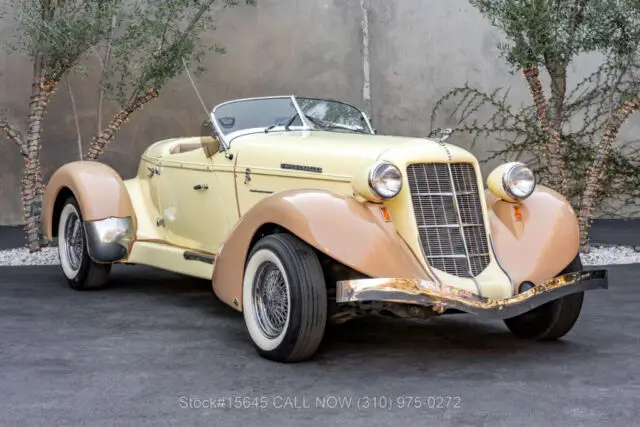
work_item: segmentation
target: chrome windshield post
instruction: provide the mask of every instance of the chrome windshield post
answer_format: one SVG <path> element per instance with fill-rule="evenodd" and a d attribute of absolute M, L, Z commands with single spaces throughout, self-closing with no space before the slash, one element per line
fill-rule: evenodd
<path fill-rule="evenodd" d="M 306 117 L 302 109 L 298 103 L 296 98 L 295 95 L 291 95 L 290 98 L 300 118 L 303 125 L 303 130 L 310 130 L 314 128 L 314 127 L 311 123 Z"/>
<path fill-rule="evenodd" d="M 215 108 L 210 114 L 210 120 L 213 125 L 213 129 L 216 137 L 220 140 L 220 152 L 225 152 L 225 157 L 231 160 L 233 158 L 233 154 L 229 153 L 230 145 L 226 140 L 226 139 L 218 124 L 214 114 Z"/>
<path fill-rule="evenodd" d="M 376 133 L 371 123 L 370 119 L 367 114 L 363 111 L 361 111 L 362 116 L 364 119 L 364 120 L 368 127 L 371 134 L 375 134 Z"/>

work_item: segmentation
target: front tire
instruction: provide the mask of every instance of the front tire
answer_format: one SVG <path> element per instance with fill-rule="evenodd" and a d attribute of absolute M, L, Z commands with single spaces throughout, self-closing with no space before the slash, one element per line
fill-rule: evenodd
<path fill-rule="evenodd" d="M 58 251 L 62 270 L 71 288 L 77 290 L 101 289 L 106 284 L 112 264 L 98 264 L 89 257 L 83 219 L 78 203 L 74 197 L 69 197 L 65 202 L 62 209 L 58 226 Z"/>
<path fill-rule="evenodd" d="M 530 311 L 515 317 L 505 320 L 506 325 L 514 335 L 520 338 L 546 341 L 559 339 L 569 332 L 575 324 L 580 314 L 583 303 L 584 296 L 584 292 L 580 292 L 571 294 L 550 302 Z M 574 260 L 559 274 L 561 275 L 573 272 L 582 271 L 583 268 L 579 253 Z"/>
<path fill-rule="evenodd" d="M 317 256 L 311 247 L 293 235 L 285 234 L 275 234 L 262 238 L 251 251 L 246 265 L 243 286 L 243 314 L 248 331 L 259 354 L 268 359 L 281 362 L 297 362 L 309 359 L 315 354 L 323 338 L 327 320 L 327 299 L 324 275 Z"/>

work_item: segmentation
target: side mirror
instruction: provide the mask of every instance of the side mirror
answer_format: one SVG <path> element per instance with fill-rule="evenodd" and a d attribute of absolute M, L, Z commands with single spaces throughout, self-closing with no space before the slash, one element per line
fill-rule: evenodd
<path fill-rule="evenodd" d="M 210 120 L 206 120 L 202 123 L 200 136 L 205 137 L 211 136 L 213 132 L 213 128 L 212 124 Z"/>

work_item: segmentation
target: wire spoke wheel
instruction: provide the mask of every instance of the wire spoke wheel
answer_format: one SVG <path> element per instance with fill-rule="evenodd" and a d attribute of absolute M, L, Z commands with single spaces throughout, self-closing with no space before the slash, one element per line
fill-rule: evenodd
<path fill-rule="evenodd" d="M 87 246 L 87 240 L 82 213 L 77 201 L 74 197 L 69 197 L 65 201 L 59 214 L 57 235 L 58 239 L 58 251 L 61 268 L 71 288 L 78 290 L 97 289 L 102 287 L 106 284 L 112 264 L 100 264 L 91 259 L 89 250 Z"/>
<path fill-rule="evenodd" d="M 311 358 L 317 350 L 324 335 L 327 316 L 326 285 L 321 265 L 313 249 L 307 244 L 295 236 L 283 232 L 263 237 L 252 248 L 245 267 L 242 292 L 242 309 L 248 333 L 260 355 L 271 360 L 282 362 L 298 362 Z"/>
<path fill-rule="evenodd" d="M 254 308 L 256 318 L 263 334 L 267 337 L 273 339 L 280 335 L 284 330 L 288 316 L 289 310 L 289 292 L 283 273 L 274 262 L 267 261 L 260 266 L 254 280 L 253 292 Z"/>
<path fill-rule="evenodd" d="M 75 270 L 78 270 L 81 266 L 84 248 L 84 234 L 82 224 L 80 219 L 76 213 L 71 213 L 67 218 L 65 225 L 66 253 L 70 266 Z"/>

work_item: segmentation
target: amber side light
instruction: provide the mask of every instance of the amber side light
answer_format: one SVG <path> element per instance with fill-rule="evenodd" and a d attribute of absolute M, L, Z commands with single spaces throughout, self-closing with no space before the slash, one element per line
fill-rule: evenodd
<path fill-rule="evenodd" d="M 514 209 L 514 213 L 516 221 L 522 221 L 522 215 L 521 210 L 519 206 L 514 206 L 513 209 Z"/>
<path fill-rule="evenodd" d="M 385 222 L 391 222 L 391 217 L 389 212 L 387 208 L 385 207 L 381 207 L 380 210 Z"/>

